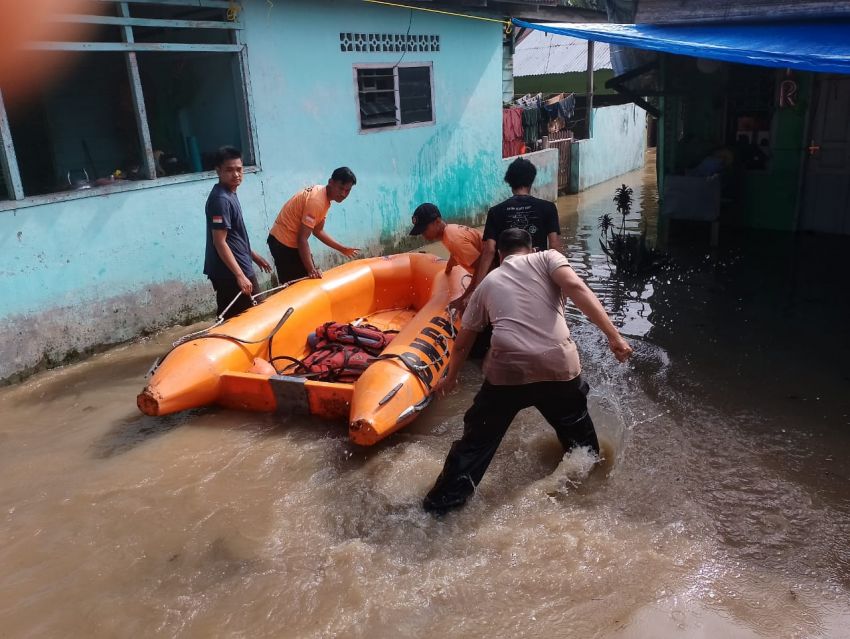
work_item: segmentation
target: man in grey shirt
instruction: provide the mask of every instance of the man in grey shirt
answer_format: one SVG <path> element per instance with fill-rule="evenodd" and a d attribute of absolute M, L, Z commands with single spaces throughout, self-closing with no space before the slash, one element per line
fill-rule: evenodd
<path fill-rule="evenodd" d="M 515 228 L 503 230 L 497 243 L 502 265 L 486 276 L 470 298 L 454 348 L 446 376 L 433 390 L 444 395 L 456 387 L 458 374 L 478 333 L 491 323 L 493 327 L 492 343 L 483 366 L 485 381 L 464 418 L 464 434 L 451 447 L 442 472 L 422 504 L 426 511 L 441 513 L 463 505 L 479 483 L 513 419 L 521 409 L 535 406 L 554 429 L 565 450 L 585 445 L 598 454 L 599 448 L 594 426 L 587 410 L 586 396 L 590 387 L 582 380 L 579 357 L 564 317 L 564 296 L 568 297 L 607 336 L 611 350 L 619 362 L 626 362 L 633 350 L 614 326 L 598 299 L 573 270 L 564 255 L 554 249 L 533 253 L 531 237 L 527 231 Z"/>

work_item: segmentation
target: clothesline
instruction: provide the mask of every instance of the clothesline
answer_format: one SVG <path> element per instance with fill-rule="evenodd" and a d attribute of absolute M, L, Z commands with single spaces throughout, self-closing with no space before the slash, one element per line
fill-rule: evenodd
<path fill-rule="evenodd" d="M 575 110 L 575 95 L 561 93 L 544 99 L 540 92 L 536 95 L 526 95 L 514 101 L 515 106 L 505 108 L 503 112 L 503 156 L 507 157 L 524 153 L 535 148 L 542 137 L 566 130 L 573 117 Z"/>

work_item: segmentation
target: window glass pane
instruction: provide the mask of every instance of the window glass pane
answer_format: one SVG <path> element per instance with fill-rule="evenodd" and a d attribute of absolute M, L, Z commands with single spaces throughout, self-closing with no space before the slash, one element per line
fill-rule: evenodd
<path fill-rule="evenodd" d="M 11 195 L 5 183 L 4 173 L 0 167 L 0 200 L 6 200 L 11 199 Z"/>
<path fill-rule="evenodd" d="M 244 165 L 255 164 L 251 156 L 245 111 L 244 91 L 240 79 L 238 53 L 138 53 L 138 59 L 152 144 L 157 162 L 157 175 L 173 175 L 211 170 L 215 151 L 224 144 L 242 149 Z"/>
<path fill-rule="evenodd" d="M 156 27 L 134 27 L 133 31 L 136 42 L 141 43 L 196 44 L 234 44 L 233 30 L 209 29 L 187 29 L 183 28 L 167 29 Z"/>
<path fill-rule="evenodd" d="M 377 128 L 396 125 L 395 83 L 393 69 L 390 67 L 378 69 L 357 69 L 358 85 L 358 91 L 361 125 L 363 129 Z"/>
<path fill-rule="evenodd" d="M 52 84 L 43 86 L 23 97 L 16 95 L 15 87 L 2 87 L 25 196 L 88 188 L 111 183 L 113 174 L 120 170 L 123 177 L 141 179 L 141 156 L 132 97 L 124 54 L 97 52 L 76 54 L 43 53 L 45 64 L 64 65 L 61 71 L 53 76 Z"/>
<path fill-rule="evenodd" d="M 421 122 L 429 122 L 433 120 L 431 97 L 430 67 L 400 67 L 398 71 L 401 118 L 401 124 L 405 124 Z"/>

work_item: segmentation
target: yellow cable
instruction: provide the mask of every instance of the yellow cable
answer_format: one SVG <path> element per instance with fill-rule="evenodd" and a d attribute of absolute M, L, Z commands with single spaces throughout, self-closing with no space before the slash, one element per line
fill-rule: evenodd
<path fill-rule="evenodd" d="M 499 23 L 505 25 L 505 32 L 509 34 L 513 28 L 513 24 L 509 21 L 497 19 L 471 15 L 421 7 L 417 7 L 379 0 L 363 0 L 363 2 L 388 6 L 408 9 L 465 18 Z"/>

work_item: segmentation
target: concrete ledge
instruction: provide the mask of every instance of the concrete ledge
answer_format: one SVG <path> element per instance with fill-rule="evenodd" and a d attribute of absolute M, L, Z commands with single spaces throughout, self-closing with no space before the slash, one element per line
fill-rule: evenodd
<path fill-rule="evenodd" d="M 101 300 L 85 302 L 72 307 L 56 307 L 34 314 L 21 314 L 9 316 L 0 321 L 0 383 L 16 382 L 40 370 L 54 367 L 140 336 L 180 323 L 189 323 L 214 312 L 214 293 L 208 282 L 188 284 L 174 281 L 146 287 L 140 291 Z"/>

